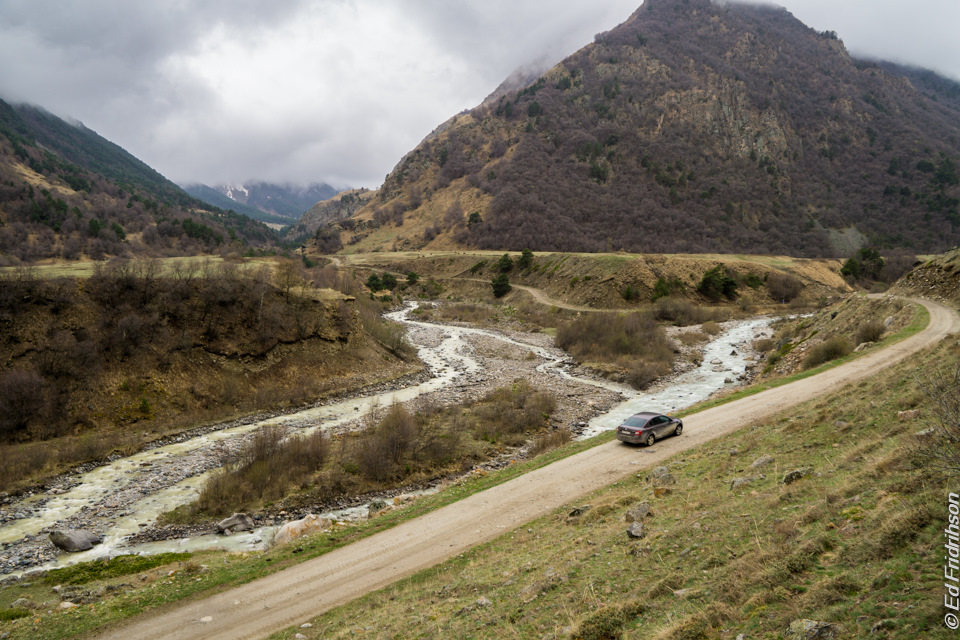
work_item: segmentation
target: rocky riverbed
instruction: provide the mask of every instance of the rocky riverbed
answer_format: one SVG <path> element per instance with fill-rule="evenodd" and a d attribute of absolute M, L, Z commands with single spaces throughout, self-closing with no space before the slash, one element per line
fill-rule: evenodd
<path fill-rule="evenodd" d="M 367 388 L 355 395 L 331 400 L 291 414 L 258 416 L 205 427 L 153 445 L 138 454 L 60 477 L 47 485 L 42 493 L 0 498 L 0 574 L 18 572 L 66 560 L 75 561 L 111 554 L 138 552 L 136 545 L 169 538 L 195 538 L 211 532 L 211 526 L 155 526 L 158 514 L 194 500 L 207 475 L 235 454 L 261 425 L 272 424 L 294 433 L 322 429 L 332 432 L 362 428 L 366 414 L 394 402 L 428 401 L 443 405 L 464 402 L 520 380 L 553 393 L 559 399 L 552 426 L 582 433 L 601 416 L 638 395 L 625 386 L 599 379 L 574 365 L 567 354 L 553 346 L 553 339 L 547 335 L 415 322 L 398 315 L 407 324 L 409 337 L 430 369 L 421 376 Z M 448 479 L 439 479 L 430 487 L 411 488 L 376 496 L 364 496 L 301 508 L 294 512 L 278 512 L 254 516 L 258 526 L 267 527 L 311 513 L 357 510 L 374 499 L 390 504 L 410 499 L 410 489 L 435 490 Z M 87 530 L 104 536 L 104 543 L 90 552 L 61 556 L 49 540 L 49 530 L 65 528 Z M 749 341 L 741 339 L 734 349 L 743 367 Z M 489 469 L 504 465 L 523 452 L 485 463 Z M 263 544 L 254 534 L 245 542 Z M 669 379 L 658 386 L 670 389 Z"/>

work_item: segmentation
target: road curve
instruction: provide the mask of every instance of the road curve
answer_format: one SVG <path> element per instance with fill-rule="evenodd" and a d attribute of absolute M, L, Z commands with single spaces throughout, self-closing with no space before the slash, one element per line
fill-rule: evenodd
<path fill-rule="evenodd" d="M 870 376 L 960 330 L 960 318 L 954 310 L 933 302 L 910 299 L 930 310 L 930 326 L 908 339 L 814 376 L 685 417 L 684 435 L 664 440 L 642 454 L 615 441 L 598 446 L 310 561 L 225 592 L 134 620 L 95 637 L 108 640 L 176 638 L 181 640 L 261 638 L 273 632 L 302 623 L 319 614 L 467 550 L 638 471 L 659 464 L 675 454 L 741 428 L 803 402 Z"/>

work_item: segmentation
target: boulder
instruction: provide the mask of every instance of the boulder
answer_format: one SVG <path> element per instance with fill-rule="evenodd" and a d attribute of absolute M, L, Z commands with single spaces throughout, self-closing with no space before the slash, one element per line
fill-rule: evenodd
<path fill-rule="evenodd" d="M 759 476 L 741 477 L 735 478 L 731 481 L 730 486 L 731 491 L 736 491 L 745 487 L 757 480 L 761 480 L 766 477 L 762 474 Z"/>
<path fill-rule="evenodd" d="M 217 523 L 216 528 L 218 532 L 224 535 L 229 535 L 241 531 L 249 531 L 255 529 L 255 523 L 252 517 L 245 513 L 234 513 L 233 515 Z"/>
<path fill-rule="evenodd" d="M 642 520 L 647 517 L 652 517 L 652 512 L 649 503 L 644 502 L 637 505 L 631 509 L 624 515 L 627 522 L 637 522 Z"/>
<path fill-rule="evenodd" d="M 387 509 L 388 505 L 384 500 L 378 498 L 372 500 L 368 505 L 368 517 L 371 517 L 384 510 Z"/>
<path fill-rule="evenodd" d="M 660 486 L 674 484 L 676 481 L 674 477 L 664 465 L 653 469 L 647 477 L 647 481 L 651 481 Z"/>
<path fill-rule="evenodd" d="M 784 636 L 784 640 L 833 640 L 840 637 L 842 629 L 836 624 L 804 619 L 799 619 L 792 622 L 789 626 Z"/>
<path fill-rule="evenodd" d="M 627 535 L 631 538 L 635 539 L 639 539 L 644 537 L 644 526 L 642 522 L 637 521 L 632 523 L 627 530 Z"/>
<path fill-rule="evenodd" d="M 920 417 L 920 410 L 909 410 L 905 411 L 898 411 L 897 415 L 900 422 L 907 422 L 915 420 Z"/>
<path fill-rule="evenodd" d="M 793 483 L 808 475 L 813 471 L 813 467 L 803 467 L 789 471 L 785 474 L 782 480 L 782 484 L 788 485 Z"/>
<path fill-rule="evenodd" d="M 759 468 L 775 461 L 775 457 L 768 455 L 763 455 L 750 464 L 751 468 Z"/>
<path fill-rule="evenodd" d="M 68 529 L 51 531 L 49 537 L 52 543 L 58 548 L 64 551 L 71 552 L 76 552 L 89 550 L 95 545 L 102 543 L 102 537 L 89 531 Z"/>
<path fill-rule="evenodd" d="M 274 544 L 279 545 L 285 544 L 291 542 L 304 536 L 317 534 L 330 529 L 332 525 L 332 521 L 313 514 L 309 514 L 303 519 L 286 523 L 276 533 L 274 539 Z"/>
<path fill-rule="evenodd" d="M 574 508 L 568 515 L 571 518 L 580 516 L 586 512 L 591 508 L 591 505 L 583 505 Z"/>

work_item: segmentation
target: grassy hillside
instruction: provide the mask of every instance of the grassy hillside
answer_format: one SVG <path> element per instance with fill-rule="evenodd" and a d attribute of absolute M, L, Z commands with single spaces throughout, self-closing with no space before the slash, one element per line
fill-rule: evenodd
<path fill-rule="evenodd" d="M 672 481 L 645 471 L 461 556 L 316 619 L 310 629 L 295 630 L 308 638 L 375 637 L 504 637 L 689 639 L 694 638 L 782 638 L 793 621 L 804 618 L 835 624 L 844 630 L 836 637 L 949 638 L 955 634 L 943 627 L 942 531 L 947 513 L 947 494 L 957 482 L 926 466 L 919 454 L 926 442 L 915 435 L 935 422 L 931 405 L 914 375 L 956 361 L 960 346 L 956 339 L 868 381 L 803 406 L 672 459 L 666 465 Z M 632 539 L 626 534 L 628 512 L 642 502 L 650 506 L 643 539 Z M 919 421 L 898 421 L 898 411 L 920 409 Z M 788 471 L 805 468 L 807 474 L 789 485 L 783 481 Z M 273 637 L 293 638 L 294 629 Z"/>

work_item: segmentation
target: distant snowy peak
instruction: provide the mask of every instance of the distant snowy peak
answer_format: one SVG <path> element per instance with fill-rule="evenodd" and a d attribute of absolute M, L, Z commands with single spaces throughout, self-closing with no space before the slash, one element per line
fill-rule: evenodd
<path fill-rule="evenodd" d="M 276 184 L 259 181 L 250 181 L 242 184 L 228 183 L 209 187 L 202 185 L 190 185 L 184 188 L 193 195 L 222 208 L 234 208 L 238 211 L 267 222 L 283 225 L 297 221 L 303 214 L 317 203 L 328 199 L 342 191 L 324 183 L 317 183 L 306 186 L 290 184 Z M 263 215 L 258 215 L 253 211 L 258 211 Z M 240 206 L 234 207 L 233 202 Z"/>
<path fill-rule="evenodd" d="M 230 199 L 241 203 L 246 204 L 249 197 L 249 190 L 243 185 L 221 185 L 214 188 Z"/>

